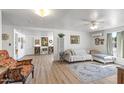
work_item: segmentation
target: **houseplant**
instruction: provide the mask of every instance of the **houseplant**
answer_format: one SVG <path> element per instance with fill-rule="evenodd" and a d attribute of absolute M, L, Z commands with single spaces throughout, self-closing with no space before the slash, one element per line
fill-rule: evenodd
<path fill-rule="evenodd" d="M 57 35 L 61 38 L 63 38 L 65 35 L 66 34 L 60 33 Z"/>

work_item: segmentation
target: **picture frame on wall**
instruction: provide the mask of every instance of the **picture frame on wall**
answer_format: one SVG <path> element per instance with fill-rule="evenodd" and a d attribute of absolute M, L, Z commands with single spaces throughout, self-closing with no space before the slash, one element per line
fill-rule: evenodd
<path fill-rule="evenodd" d="M 9 39 L 9 35 L 5 33 L 3 33 L 2 36 L 2 40 L 8 40 Z"/>
<path fill-rule="evenodd" d="M 104 39 L 99 38 L 95 38 L 95 45 L 104 45 Z"/>
<path fill-rule="evenodd" d="M 100 43 L 100 39 L 99 38 L 95 38 L 95 45 L 99 45 Z"/>
<path fill-rule="evenodd" d="M 48 37 L 41 37 L 41 46 L 48 46 Z"/>
<path fill-rule="evenodd" d="M 104 39 L 100 39 L 101 43 L 101 45 L 104 45 Z"/>
<path fill-rule="evenodd" d="M 70 38 L 70 43 L 73 44 L 80 44 L 80 36 L 78 35 L 71 35 Z"/>
<path fill-rule="evenodd" d="M 35 40 L 35 45 L 40 45 L 40 40 L 38 39 Z"/>

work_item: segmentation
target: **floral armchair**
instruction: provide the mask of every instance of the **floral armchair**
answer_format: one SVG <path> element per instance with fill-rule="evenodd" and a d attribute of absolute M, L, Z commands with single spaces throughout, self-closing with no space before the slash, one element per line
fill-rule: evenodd
<path fill-rule="evenodd" d="M 9 56 L 8 52 L 5 50 L 0 50 L 0 65 L 3 66 L 7 67 L 8 69 L 6 76 L 6 83 L 21 82 L 24 84 L 25 83 L 27 78 L 30 74 L 31 72 L 32 74 L 32 79 L 34 76 L 34 67 L 32 63 L 31 64 L 32 59 L 23 60 L 19 61 L 17 61 L 10 57 Z"/>

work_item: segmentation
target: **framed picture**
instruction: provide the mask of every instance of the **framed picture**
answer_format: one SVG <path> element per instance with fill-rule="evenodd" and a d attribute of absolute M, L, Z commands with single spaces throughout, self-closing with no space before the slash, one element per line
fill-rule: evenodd
<path fill-rule="evenodd" d="M 38 39 L 35 40 L 35 45 L 40 45 L 40 40 Z"/>
<path fill-rule="evenodd" d="M 48 46 L 48 37 L 41 37 L 41 46 Z"/>
<path fill-rule="evenodd" d="M 4 33 L 2 35 L 2 40 L 8 40 L 9 39 L 9 35 Z"/>
<path fill-rule="evenodd" d="M 78 35 L 71 35 L 70 38 L 70 43 L 73 44 L 79 44 L 80 42 L 80 36 Z"/>
<path fill-rule="evenodd" d="M 104 45 L 104 39 L 100 39 L 101 45 Z"/>
<path fill-rule="evenodd" d="M 100 43 L 100 39 L 99 38 L 95 38 L 95 45 L 99 45 Z"/>

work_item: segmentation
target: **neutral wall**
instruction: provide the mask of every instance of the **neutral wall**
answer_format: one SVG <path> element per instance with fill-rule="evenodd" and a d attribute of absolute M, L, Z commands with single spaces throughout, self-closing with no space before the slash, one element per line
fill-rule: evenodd
<path fill-rule="evenodd" d="M 53 37 L 50 37 L 53 39 L 54 47 L 54 60 L 58 60 L 59 59 L 58 44 L 57 46 L 58 35 L 59 33 L 63 33 L 65 34 L 64 41 L 64 50 L 71 48 L 76 49 L 84 49 L 89 50 L 91 47 L 91 38 L 89 32 L 83 31 L 82 32 L 66 30 L 56 29 L 45 29 L 39 28 L 41 29 L 37 29 L 40 31 L 44 31 L 42 32 L 46 31 L 49 32 L 53 32 Z M 12 56 L 13 58 L 14 54 L 14 31 L 12 30 L 17 29 L 19 29 L 20 32 L 24 34 L 24 28 L 13 26 L 3 25 L 3 32 L 8 33 L 10 37 L 9 36 L 9 40 L 3 42 L 3 46 L 5 50 L 6 48 L 9 52 L 10 56 Z M 25 39 L 25 55 L 31 54 L 34 53 L 34 48 L 33 50 L 34 41 L 32 41 L 36 38 L 38 38 L 45 35 L 42 34 L 42 35 L 38 33 L 40 35 L 34 34 L 36 35 L 32 35 L 31 28 L 29 31 L 29 29 L 25 32 L 27 32 Z M 80 44 L 70 44 L 70 35 L 80 35 Z M 33 30 L 37 31 L 37 30 L 33 28 Z M 9 46 L 9 43 L 11 43 L 11 46 Z M 28 34 L 30 35 L 27 35 Z M 32 44 L 33 42 L 33 45 Z"/>
<path fill-rule="evenodd" d="M 96 32 L 90 32 L 91 38 L 92 38 L 91 41 L 91 45 L 92 45 L 91 49 L 101 51 L 99 52 L 107 53 L 107 44 L 106 46 L 107 42 L 106 43 L 107 39 L 106 41 L 107 35 L 108 34 L 104 31 L 100 31 Z M 96 45 L 95 42 L 95 38 L 105 39 L 104 40 L 104 44 L 103 45 L 99 44 L 101 45 Z M 95 34 L 99 34 L 97 33 L 102 33 L 103 35 L 104 36 L 94 37 L 91 35 Z"/>
<path fill-rule="evenodd" d="M 0 9 L 0 51 L 2 48 L 2 14 Z"/>
<path fill-rule="evenodd" d="M 27 55 L 34 54 L 34 40 L 38 38 L 39 39 L 43 36 L 48 36 L 50 40 L 51 38 L 53 41 L 53 33 L 49 32 L 49 34 L 47 31 L 47 33 L 43 30 L 37 31 L 37 30 L 36 28 L 35 33 L 32 33 L 31 30 L 33 29 L 29 30 L 30 29 L 26 30 L 24 30 L 24 28 L 19 27 L 11 25 L 2 25 L 2 29 L 3 27 L 2 32 L 3 33 L 7 33 L 9 35 L 9 39 L 7 40 L 3 40 L 2 45 L 3 49 L 7 50 L 8 51 L 10 56 L 16 58 L 14 54 L 14 30 L 16 29 L 17 32 L 24 35 L 26 35 L 24 43 L 25 51 L 23 54 L 23 55 Z M 28 33 L 25 34 L 25 31 Z M 51 31 L 53 30 L 48 30 Z M 41 33 L 36 33 L 39 32 Z M 22 57 L 21 55 L 20 57 Z M 10 44 L 12 45 L 9 45 Z"/>
<path fill-rule="evenodd" d="M 106 43 L 107 39 L 107 33 L 117 32 L 124 31 L 124 26 L 120 26 L 122 27 L 118 27 L 105 30 L 102 31 L 90 32 L 90 34 L 92 38 L 91 40 L 93 41 L 91 41 L 92 45 L 93 50 L 95 48 L 103 52 L 107 52 L 107 41 Z M 105 40 L 104 45 L 95 45 L 95 42 L 94 37 L 92 37 L 92 34 L 96 34 L 97 33 L 103 33 L 103 36 L 99 38 L 104 38 Z"/>
<path fill-rule="evenodd" d="M 29 55 L 34 54 L 34 37 L 32 36 L 27 36 L 26 34 L 25 41 L 25 55 Z"/>
<path fill-rule="evenodd" d="M 45 33 L 47 32 L 41 31 L 40 30 L 40 34 L 33 34 L 33 33 L 29 35 L 27 34 L 26 33 L 25 42 L 25 49 L 26 47 L 25 52 L 26 55 L 34 54 L 34 52 L 35 40 L 37 39 L 41 40 L 41 37 L 48 37 L 49 40 L 53 40 L 53 33 L 49 32 Z M 50 44 L 49 42 L 49 46 L 52 46 Z M 41 43 L 41 41 L 39 42 Z M 42 44 L 40 44 L 40 45 L 41 45 Z"/>
<path fill-rule="evenodd" d="M 106 44 L 107 40 L 107 33 L 117 32 L 124 31 L 124 26 L 120 26 L 122 27 L 111 28 L 113 29 L 108 29 L 103 31 L 99 31 L 90 33 L 92 38 L 91 41 L 92 47 L 92 49 L 96 49 L 101 51 L 102 52 L 107 53 L 107 42 Z M 104 45 L 95 45 L 95 43 L 93 42 L 95 42 L 93 37 L 92 36 L 92 34 L 97 33 L 101 33 L 102 32 L 103 33 L 103 37 L 105 40 Z M 124 65 L 124 58 L 119 58 L 117 57 L 115 62 L 119 64 L 120 64 Z"/>
<path fill-rule="evenodd" d="M 87 32 L 83 31 L 85 32 L 81 31 L 83 32 L 71 31 L 66 30 L 68 31 L 63 31 L 59 30 L 61 31 L 57 30 L 59 31 L 54 31 L 54 60 L 59 60 L 59 51 L 57 43 L 58 34 L 60 33 L 64 33 L 65 34 L 64 39 L 64 50 L 72 48 L 70 49 L 84 49 L 89 50 L 91 46 L 90 43 L 91 40 L 89 32 Z M 70 35 L 79 35 L 80 37 L 80 44 L 71 44 L 70 41 Z"/>
<path fill-rule="evenodd" d="M 84 31 L 80 32 L 67 30 L 55 29 L 46 29 L 38 28 L 40 29 L 35 28 L 31 28 L 27 30 L 26 29 L 28 28 L 23 28 L 24 31 L 21 30 L 22 33 L 23 31 L 23 35 L 26 31 L 27 32 L 29 33 L 26 33 L 26 37 L 25 41 L 26 39 L 25 43 L 26 45 L 25 54 L 27 55 L 34 54 L 34 40 L 40 38 L 42 36 L 49 36 L 52 40 L 53 38 L 54 50 L 54 60 L 58 60 L 59 58 L 58 53 L 59 55 L 58 43 L 57 45 L 58 39 L 58 35 L 59 33 L 63 33 L 65 34 L 64 41 L 64 50 L 71 48 L 78 49 L 84 49 L 89 50 L 90 48 L 91 43 L 90 45 L 91 38 L 89 32 Z M 80 44 L 70 44 L 70 35 L 80 35 Z M 50 32 L 54 32 L 53 33 L 49 33 Z M 20 27 L 19 29 L 21 29 Z M 49 32 L 47 33 L 45 32 Z M 35 31 L 32 31 L 33 30 Z"/>
<path fill-rule="evenodd" d="M 7 50 L 10 56 L 16 59 L 23 57 L 24 55 L 24 54 L 23 50 L 21 50 L 18 58 L 16 58 L 14 51 L 15 49 L 14 39 L 14 35 L 15 29 L 17 33 L 18 31 L 18 29 L 16 30 L 14 26 L 10 25 L 2 25 L 2 29 L 3 27 L 2 32 L 3 33 L 9 34 L 7 35 L 9 36 L 8 40 L 2 40 L 2 48 L 3 50 Z M 20 33 L 18 33 L 18 37 L 19 35 L 21 38 L 22 34 Z"/>
<path fill-rule="evenodd" d="M 2 49 L 4 49 L 8 51 L 10 56 L 13 57 L 14 57 L 14 31 L 12 30 L 14 30 L 12 26 L 6 25 L 2 25 L 2 33 L 7 33 L 9 35 L 9 39 L 7 40 L 3 40 L 2 43 Z M 12 45 L 9 45 L 10 44 Z"/>
<path fill-rule="evenodd" d="M 83 32 L 72 31 L 68 30 L 54 29 L 45 29 L 39 28 L 37 31 L 37 28 L 34 28 L 29 30 L 20 31 L 24 33 L 27 32 L 29 33 L 26 33 L 26 37 L 25 41 L 26 39 L 25 43 L 26 45 L 25 54 L 27 55 L 34 54 L 34 40 L 37 39 L 38 39 L 43 36 L 47 36 L 51 38 L 52 40 L 53 38 L 54 50 L 54 60 L 58 60 L 59 58 L 58 43 L 57 45 L 58 39 L 58 35 L 59 33 L 63 33 L 65 34 L 64 41 L 64 50 L 71 48 L 76 49 L 84 49 L 89 50 L 90 48 L 91 43 L 90 45 L 91 38 L 89 32 L 81 31 Z M 80 35 L 80 44 L 70 44 L 70 35 Z M 34 31 L 32 33 L 32 30 L 36 30 L 35 31 L 35 34 Z M 50 33 L 48 32 L 54 32 L 52 33 L 48 34 Z M 49 33 L 46 33 L 47 32 Z"/>

